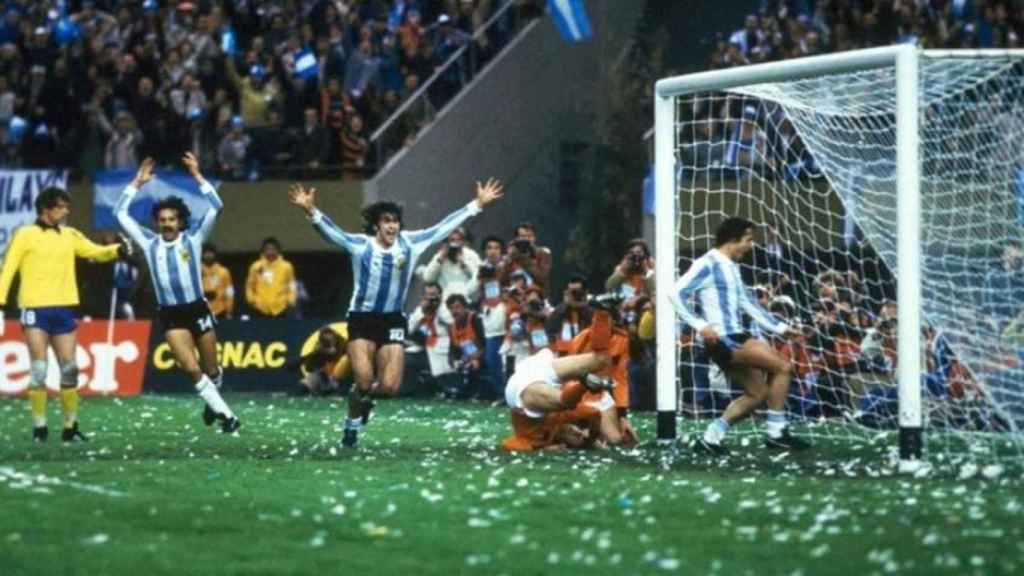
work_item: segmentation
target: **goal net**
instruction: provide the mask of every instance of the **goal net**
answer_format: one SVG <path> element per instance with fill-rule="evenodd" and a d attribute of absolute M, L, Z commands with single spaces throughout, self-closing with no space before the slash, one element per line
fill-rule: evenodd
<path fill-rule="evenodd" d="M 700 75 L 699 82 L 682 82 L 677 94 L 658 92 L 671 103 L 672 127 L 667 131 L 661 119 L 659 148 L 669 140 L 674 167 L 669 187 L 674 203 L 672 230 L 658 230 L 659 287 L 684 273 L 691 262 L 711 248 L 717 225 L 727 216 L 744 216 L 759 226 L 758 248 L 741 266 L 746 282 L 764 308 L 802 328 L 804 337 L 787 341 L 763 335 L 795 365 L 788 410 L 804 432 L 840 442 L 895 437 L 901 413 L 899 377 L 901 322 L 907 324 L 902 335 L 919 333 L 920 357 L 910 397 L 921 396 L 909 413 L 919 412 L 928 461 L 963 462 L 1021 460 L 1024 419 L 1024 257 L 1020 245 L 1024 215 L 1024 54 L 1009 52 L 918 52 L 915 59 L 917 97 L 913 108 L 900 108 L 895 56 L 859 66 L 835 57 L 815 58 L 807 68 L 792 60 L 766 74 L 770 81 L 738 69 Z M 675 406 L 687 417 L 712 417 L 736 394 L 690 328 L 659 313 L 659 354 L 675 356 L 674 366 L 659 368 L 659 411 L 668 395 L 660 376 L 674 372 Z M 897 200 L 903 192 L 900 175 L 914 174 L 920 198 L 903 216 L 916 213 L 920 231 L 907 260 L 899 260 L 901 216 Z M 919 301 L 912 314 L 899 314 L 905 303 L 896 280 L 920 276 Z M 916 110 L 915 137 L 898 139 L 901 110 Z M 916 148 L 916 163 L 899 153 L 898 141 Z M 669 333 L 673 355 L 663 341 Z M 892 47 L 891 55 L 910 47 Z"/>

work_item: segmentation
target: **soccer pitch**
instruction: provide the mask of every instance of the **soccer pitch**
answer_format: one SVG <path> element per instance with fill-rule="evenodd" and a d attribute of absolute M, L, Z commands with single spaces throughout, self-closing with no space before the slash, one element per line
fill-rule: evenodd
<path fill-rule="evenodd" d="M 48 444 L 32 444 L 26 404 L 22 400 L 0 402 L 0 574 L 332 574 L 760 574 L 1017 574 L 1024 568 L 1020 478 L 958 480 L 954 475 L 915 479 L 894 475 L 881 465 L 891 440 L 875 446 L 819 443 L 810 453 L 788 455 L 764 453 L 753 436 L 733 439 L 734 453 L 723 461 L 646 445 L 636 449 L 572 453 L 506 454 L 495 447 L 508 430 L 507 410 L 475 404 L 401 400 L 382 402 L 357 451 L 338 448 L 341 401 L 264 395 L 229 397 L 245 424 L 237 437 L 224 436 L 201 425 L 199 400 L 190 396 L 145 396 L 129 399 L 85 399 L 82 428 L 93 441 L 64 447 L 52 432 Z M 644 439 L 653 437 L 653 419 L 639 414 L 634 420 Z M 51 402 L 51 428 L 60 420 Z"/>

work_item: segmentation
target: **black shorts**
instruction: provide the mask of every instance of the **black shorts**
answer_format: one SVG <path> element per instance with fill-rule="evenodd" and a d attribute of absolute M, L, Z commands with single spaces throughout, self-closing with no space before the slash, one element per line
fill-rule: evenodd
<path fill-rule="evenodd" d="M 718 341 L 711 345 L 706 346 L 710 358 L 724 371 L 731 367 L 733 351 L 739 348 L 752 337 L 749 333 L 735 333 L 720 337 Z"/>
<path fill-rule="evenodd" d="M 391 344 L 403 344 L 405 340 L 407 321 L 403 313 L 349 312 L 347 319 L 348 340 L 352 341 L 360 339 L 369 340 L 380 346 Z"/>
<path fill-rule="evenodd" d="M 207 301 L 200 300 L 182 305 L 159 307 L 158 318 L 164 332 L 175 329 L 185 329 L 190 331 L 195 338 L 213 330 L 216 324 L 215 316 L 211 313 Z"/>

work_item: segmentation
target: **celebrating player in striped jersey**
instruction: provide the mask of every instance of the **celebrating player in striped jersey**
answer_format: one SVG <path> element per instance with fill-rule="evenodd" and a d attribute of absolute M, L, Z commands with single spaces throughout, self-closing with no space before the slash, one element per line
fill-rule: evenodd
<path fill-rule="evenodd" d="M 475 200 L 445 218 L 433 227 L 420 231 L 402 231 L 402 207 L 392 202 L 379 202 L 366 207 L 363 212 L 365 234 L 352 234 L 343 231 L 315 207 L 315 189 L 296 184 L 289 191 L 291 202 L 303 210 L 315 228 L 328 242 L 348 251 L 351 257 L 355 288 L 348 312 L 349 342 L 346 349 L 352 364 L 356 384 L 348 397 L 348 411 L 342 445 L 354 448 L 362 426 L 367 422 L 372 407 L 371 394 L 393 396 L 398 393 L 404 366 L 404 343 L 406 322 L 403 307 L 417 260 L 431 245 L 444 239 L 459 225 L 502 196 L 502 183 L 490 178 L 485 184 L 477 183 Z"/>
<path fill-rule="evenodd" d="M 215 321 L 203 292 L 200 269 L 202 244 L 208 236 L 223 205 L 214 188 L 201 175 L 197 158 L 191 152 L 183 156 L 184 165 L 197 182 L 202 192 L 211 205 L 194 229 L 189 228 L 190 211 L 181 198 L 172 195 L 153 205 L 152 214 L 159 234 L 142 227 L 129 215 L 128 209 L 137 192 L 153 177 L 154 161 L 147 158 L 141 165 L 134 180 L 125 188 L 115 210 L 118 221 L 126 233 L 141 247 L 147 261 L 158 304 L 158 315 L 166 340 L 178 363 L 193 381 L 199 396 L 205 401 L 203 420 L 208 426 L 220 420 L 222 431 L 230 433 L 238 429 L 241 423 L 218 393 L 223 374 L 217 362 Z M 199 352 L 199 363 L 195 356 L 196 347 Z"/>
<path fill-rule="evenodd" d="M 737 263 L 754 248 L 754 223 L 742 218 L 730 217 L 723 221 L 716 231 L 715 247 L 696 260 L 678 281 L 672 295 L 673 304 L 680 317 L 700 335 L 713 361 L 735 382 L 742 384 L 745 393 L 729 404 L 722 416 L 711 423 L 703 436 L 695 441 L 695 448 L 716 455 L 728 452 L 722 442 L 729 427 L 749 415 L 767 401 L 766 447 L 794 450 L 808 448 L 809 443 L 791 435 L 785 413 L 785 406 L 792 373 L 791 364 L 766 342 L 751 337 L 742 324 L 742 313 L 746 313 L 761 329 L 789 337 L 799 336 L 799 332 L 773 317 L 756 303 L 743 283 Z M 690 307 L 689 301 L 696 293 L 705 318 L 699 317 Z"/>

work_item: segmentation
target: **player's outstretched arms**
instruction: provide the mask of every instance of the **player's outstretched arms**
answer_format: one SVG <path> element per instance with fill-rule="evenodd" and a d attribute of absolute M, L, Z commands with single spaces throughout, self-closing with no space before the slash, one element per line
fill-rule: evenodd
<path fill-rule="evenodd" d="M 208 183 L 202 175 L 198 158 L 192 153 L 192 152 L 188 151 L 183 154 L 182 162 L 191 176 L 192 176 L 201 187 Z"/>
<path fill-rule="evenodd" d="M 503 196 L 503 184 L 498 180 L 492 177 L 482 184 L 478 181 L 476 184 L 477 201 L 479 208 L 483 209 L 489 204 L 499 199 Z"/>
<path fill-rule="evenodd" d="M 291 186 L 289 190 L 289 199 L 291 203 L 304 211 L 307 217 L 312 218 L 316 212 L 315 199 L 316 188 L 306 188 L 303 184 L 296 183 Z"/>
<path fill-rule="evenodd" d="M 328 242 L 351 252 L 368 241 L 365 236 L 347 233 L 335 224 L 332 220 L 317 209 L 315 204 L 316 188 L 307 188 L 299 182 L 291 186 L 289 190 L 289 199 L 291 203 L 302 210 L 313 225 L 315 230 Z"/>
<path fill-rule="evenodd" d="M 196 181 L 205 198 L 210 202 L 212 209 L 205 212 L 197 227 L 196 232 L 201 239 L 205 240 L 211 232 L 217 217 L 223 208 L 223 203 L 219 197 L 215 189 L 203 176 L 201 172 L 199 160 L 196 155 L 187 150 L 182 157 L 182 163 L 190 174 Z"/>
<path fill-rule="evenodd" d="M 148 238 L 154 234 L 142 228 L 130 215 L 128 209 L 138 191 L 153 178 L 153 171 L 155 167 L 155 161 L 151 158 L 145 158 L 140 166 L 135 177 L 124 190 L 115 207 L 115 217 L 124 232 L 139 245 L 146 245 Z"/>
<path fill-rule="evenodd" d="M 422 230 L 403 232 L 413 245 L 414 252 L 423 253 L 429 246 L 441 241 L 449 235 L 453 230 L 471 217 L 481 212 L 483 208 L 497 200 L 503 196 L 503 184 L 495 178 L 490 178 L 484 183 L 476 182 L 476 198 L 460 209 L 450 214 L 442 220 L 429 228 Z"/>

